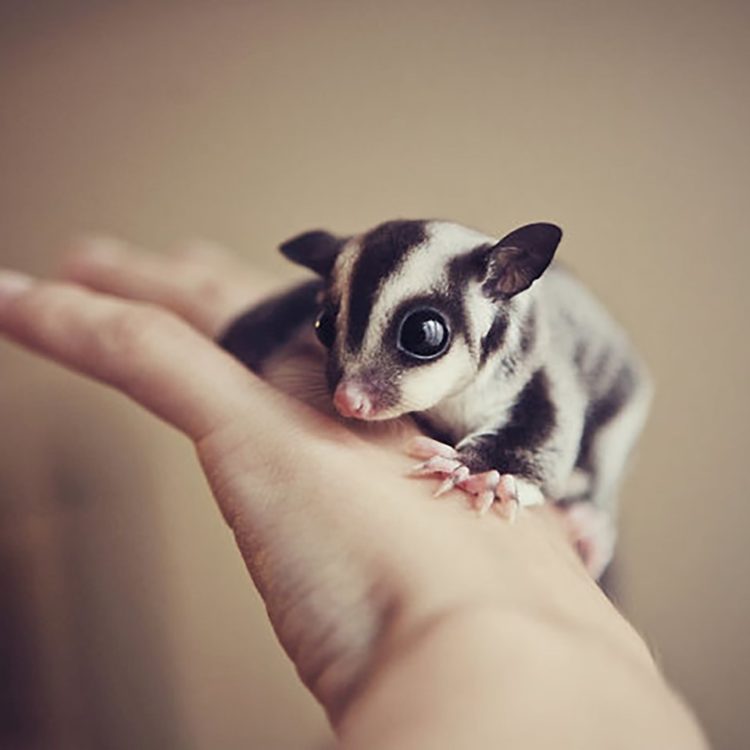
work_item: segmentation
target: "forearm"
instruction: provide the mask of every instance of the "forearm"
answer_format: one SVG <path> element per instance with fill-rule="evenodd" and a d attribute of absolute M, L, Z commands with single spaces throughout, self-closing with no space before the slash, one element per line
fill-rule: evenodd
<path fill-rule="evenodd" d="M 588 633 L 567 632 L 550 623 L 499 613 L 484 613 L 438 624 L 408 649 L 392 655 L 377 671 L 341 721 L 340 734 L 343 748 L 383 749 L 516 747 L 532 750 L 539 748 L 645 748 L 649 747 L 698 748 L 706 747 L 696 724 L 650 662 L 634 658 L 632 648 L 591 637 Z"/>
<path fill-rule="evenodd" d="M 526 603 L 505 607 L 500 600 L 487 606 L 467 607 L 437 618 L 411 633 L 407 631 L 385 647 L 369 678 L 338 723 L 343 748 L 411 750 L 418 748 L 575 748 L 581 750 L 608 748 L 703 748 L 707 747 L 696 722 L 660 674 L 641 639 L 628 623 L 593 590 L 569 591 L 579 605 L 573 617 L 567 608 L 539 606 L 532 591 Z M 546 581 L 552 586 L 565 586 L 576 580 L 559 571 L 550 571 Z"/>

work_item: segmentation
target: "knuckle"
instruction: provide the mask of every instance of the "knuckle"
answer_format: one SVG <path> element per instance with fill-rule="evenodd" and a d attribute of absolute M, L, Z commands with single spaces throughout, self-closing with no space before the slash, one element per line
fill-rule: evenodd
<path fill-rule="evenodd" d="M 206 247 L 208 243 L 199 237 L 189 237 L 180 241 L 176 246 L 172 252 L 174 257 L 189 263 L 196 259 L 200 260 L 204 254 Z"/>
<path fill-rule="evenodd" d="M 226 277 L 212 265 L 201 261 L 197 261 L 193 258 L 186 258 L 183 262 L 179 273 L 181 286 L 195 304 L 206 306 L 220 302 L 225 297 L 228 283 Z"/>
<path fill-rule="evenodd" d="M 192 286 L 192 293 L 201 304 L 214 305 L 221 302 L 225 296 L 225 286 L 217 278 L 206 275 L 202 275 L 194 279 Z"/>
<path fill-rule="evenodd" d="M 108 349 L 114 349 L 122 355 L 134 355 L 150 347 L 166 336 L 171 335 L 178 326 L 178 322 L 175 317 L 166 311 L 147 304 L 131 304 L 112 313 L 102 331 L 98 343 Z"/>
<path fill-rule="evenodd" d="M 178 245 L 174 253 L 177 258 L 181 258 L 186 264 L 195 267 L 206 267 L 224 258 L 227 254 L 227 250 L 214 241 L 199 236 L 187 238 Z"/>
<path fill-rule="evenodd" d="M 33 329 L 43 334 L 57 330 L 60 320 L 64 319 L 68 304 L 66 289 L 56 282 L 40 281 L 22 295 L 16 306 L 18 316 L 28 329 Z"/>

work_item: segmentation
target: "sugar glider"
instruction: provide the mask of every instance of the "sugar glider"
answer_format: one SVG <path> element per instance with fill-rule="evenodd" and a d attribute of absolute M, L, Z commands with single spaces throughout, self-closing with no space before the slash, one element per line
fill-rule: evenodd
<path fill-rule="evenodd" d="M 525 225 L 497 239 L 449 221 L 389 220 L 358 236 L 338 237 L 326 231 L 309 231 L 281 245 L 285 257 L 312 270 L 317 277 L 253 308 L 230 325 L 219 342 L 261 376 L 277 372 L 294 345 L 299 356 L 300 346 L 316 361 L 320 385 L 339 414 L 355 420 L 390 420 L 411 414 L 426 435 L 413 440 L 408 450 L 421 461 L 415 473 L 443 478 L 438 494 L 456 486 L 471 494 L 480 513 L 493 505 L 504 515 L 513 518 L 516 508 L 549 500 L 561 508 L 584 561 L 594 577 L 599 577 L 613 554 L 616 492 L 628 457 L 645 421 L 652 392 L 647 372 L 622 330 L 574 274 L 552 260 L 563 232 L 549 222 Z M 313 377 L 308 366 L 297 370 L 297 377 Z"/>

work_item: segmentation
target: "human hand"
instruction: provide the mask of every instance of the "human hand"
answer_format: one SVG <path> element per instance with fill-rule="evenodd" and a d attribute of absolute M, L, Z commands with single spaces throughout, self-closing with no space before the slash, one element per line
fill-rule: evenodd
<path fill-rule="evenodd" d="M 275 631 L 305 683 L 325 707 L 335 725 L 343 723 L 350 708 L 388 666 L 439 632 L 456 628 L 469 638 L 489 632 L 483 624 L 492 621 L 492 633 L 511 647 L 530 621 L 587 638 L 597 644 L 610 643 L 643 674 L 653 675 L 653 665 L 644 646 L 587 576 L 550 509 L 525 510 L 512 527 L 496 513 L 480 518 L 463 507 L 460 494 L 434 501 L 429 483 L 405 477 L 408 463 L 400 453 L 367 442 L 340 424 L 264 384 L 225 353 L 211 339 L 260 292 L 257 282 L 222 253 L 202 251 L 169 260 L 96 240 L 66 264 L 65 281 L 49 282 L 0 275 L 0 330 L 18 342 L 120 390 L 191 438 L 212 490 L 266 606 Z"/>

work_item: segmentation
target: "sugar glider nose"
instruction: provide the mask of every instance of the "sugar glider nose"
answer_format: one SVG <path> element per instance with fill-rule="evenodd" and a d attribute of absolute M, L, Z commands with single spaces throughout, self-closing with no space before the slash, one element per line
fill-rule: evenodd
<path fill-rule="evenodd" d="M 373 403 L 363 387 L 358 383 L 351 381 L 341 381 L 335 391 L 333 398 L 333 402 L 336 409 L 342 416 L 363 419 L 367 419 L 373 412 Z"/>

